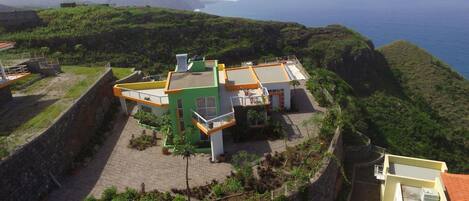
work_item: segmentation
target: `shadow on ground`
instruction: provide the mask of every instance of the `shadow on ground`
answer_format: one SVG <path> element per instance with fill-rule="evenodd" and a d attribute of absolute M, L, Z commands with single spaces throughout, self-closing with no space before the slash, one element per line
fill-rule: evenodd
<path fill-rule="evenodd" d="M 13 97 L 13 100 L 5 104 L 0 106 L 0 136 L 8 136 L 16 129 L 33 118 L 44 110 L 48 107 L 57 102 L 60 99 L 56 99 L 40 100 L 46 95 L 29 95 L 25 96 Z"/>
<path fill-rule="evenodd" d="M 114 123 L 114 127 L 111 133 L 113 133 L 112 135 L 108 136 L 105 142 L 96 155 L 95 155 L 93 160 L 98 162 L 89 163 L 90 165 L 85 168 L 81 168 L 75 171 L 70 175 L 65 178 L 61 181 L 62 186 L 67 186 L 66 189 L 58 189 L 52 192 L 47 199 L 51 201 L 70 200 L 84 200 L 88 196 L 95 186 L 99 179 L 117 143 L 128 120 L 128 116 L 119 113 Z M 86 177 L 79 180 L 75 180 L 72 178 L 76 176 L 81 177 L 86 174 Z M 66 197 L 72 195 L 73 193 L 73 197 Z M 62 192 L 57 192 L 60 190 Z"/>

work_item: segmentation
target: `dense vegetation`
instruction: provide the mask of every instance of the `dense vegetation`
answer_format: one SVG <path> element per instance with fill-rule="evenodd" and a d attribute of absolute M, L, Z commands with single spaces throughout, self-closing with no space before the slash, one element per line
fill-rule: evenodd
<path fill-rule="evenodd" d="M 25 50 L 33 50 L 46 53 L 60 58 L 61 62 L 72 64 L 90 64 L 111 62 L 112 66 L 125 66 L 149 69 L 158 72 L 171 68 L 175 63 L 174 54 L 185 52 L 204 55 L 210 58 L 216 58 L 228 64 L 237 64 L 243 60 L 256 59 L 267 56 L 282 56 L 292 54 L 305 58 L 305 62 L 312 65 L 325 67 L 332 66 L 337 68 L 344 66 L 355 67 L 354 60 L 364 61 L 367 56 L 372 54 L 373 48 L 371 42 L 354 32 L 340 26 L 330 26 L 323 28 L 308 28 L 299 24 L 291 23 L 265 22 L 234 18 L 227 18 L 198 13 L 155 8 L 128 8 L 94 7 L 93 6 L 62 9 L 49 9 L 38 12 L 45 25 L 34 29 L 0 34 L 0 40 L 12 40 L 17 42 L 20 51 Z M 356 65 L 357 69 L 362 65 Z"/>
<path fill-rule="evenodd" d="M 379 49 L 388 64 L 404 95 L 400 97 L 395 97 L 383 94 L 376 94 L 366 99 L 367 109 L 371 119 L 374 123 L 374 132 L 385 138 L 389 150 L 401 154 L 417 156 L 447 161 L 450 171 L 469 173 L 469 81 L 465 79 L 440 60 L 414 45 L 404 41 L 399 41 Z"/>

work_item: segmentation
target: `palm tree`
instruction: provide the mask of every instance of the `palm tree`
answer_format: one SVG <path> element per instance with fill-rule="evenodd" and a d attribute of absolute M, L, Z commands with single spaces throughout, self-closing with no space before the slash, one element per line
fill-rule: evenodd
<path fill-rule="evenodd" d="M 189 158 L 195 155 L 195 147 L 189 143 L 191 142 L 185 139 L 186 133 L 183 133 L 181 138 L 177 138 L 176 141 L 173 153 L 178 156 L 182 156 L 184 160 L 185 158 L 186 160 L 186 170 L 185 174 L 186 184 L 187 200 L 190 201 L 190 194 L 189 177 L 188 173 L 189 167 Z M 188 131 L 189 129 L 185 130 Z"/>

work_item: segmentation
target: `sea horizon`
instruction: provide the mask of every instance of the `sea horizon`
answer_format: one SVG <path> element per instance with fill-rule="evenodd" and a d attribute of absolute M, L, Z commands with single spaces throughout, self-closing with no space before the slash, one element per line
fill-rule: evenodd
<path fill-rule="evenodd" d="M 376 48 L 398 40 L 407 40 L 421 47 L 451 66 L 465 78 L 469 80 L 469 22 L 469 3 L 462 0 L 455 0 L 450 2 L 435 0 L 416 0 L 409 2 L 402 0 L 334 0 L 330 1 L 322 0 L 292 0 L 288 1 L 272 0 L 241 0 L 237 1 L 221 1 L 217 3 L 207 4 L 205 8 L 199 10 L 203 12 L 223 16 L 248 18 L 260 20 L 269 20 L 299 23 L 309 27 L 318 27 L 333 24 L 341 24 L 358 32 L 372 40 Z"/>

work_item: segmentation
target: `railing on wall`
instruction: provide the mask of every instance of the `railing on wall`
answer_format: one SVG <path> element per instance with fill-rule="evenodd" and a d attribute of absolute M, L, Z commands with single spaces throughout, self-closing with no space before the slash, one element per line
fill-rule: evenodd
<path fill-rule="evenodd" d="M 5 74 L 8 75 L 16 75 L 29 73 L 28 68 L 27 70 L 26 66 L 17 66 L 15 67 L 5 68 Z"/>
<path fill-rule="evenodd" d="M 226 124 L 232 123 L 235 118 L 234 111 L 221 115 L 211 119 L 207 120 L 201 115 L 194 111 L 192 111 L 192 118 L 198 122 L 201 125 L 208 131 L 225 125 Z"/>
<path fill-rule="evenodd" d="M 169 100 L 168 96 L 161 96 L 147 93 L 125 88 L 120 88 L 123 96 L 125 96 L 131 98 L 137 98 L 141 100 L 149 101 L 154 103 L 162 105 L 165 104 L 169 104 Z"/>
<path fill-rule="evenodd" d="M 261 83 L 259 83 L 260 85 L 260 90 L 262 91 L 261 95 L 241 96 L 232 96 L 231 99 L 231 103 L 232 107 L 235 106 L 247 106 L 264 105 L 269 104 L 269 93 L 267 88 L 263 87 Z"/>

